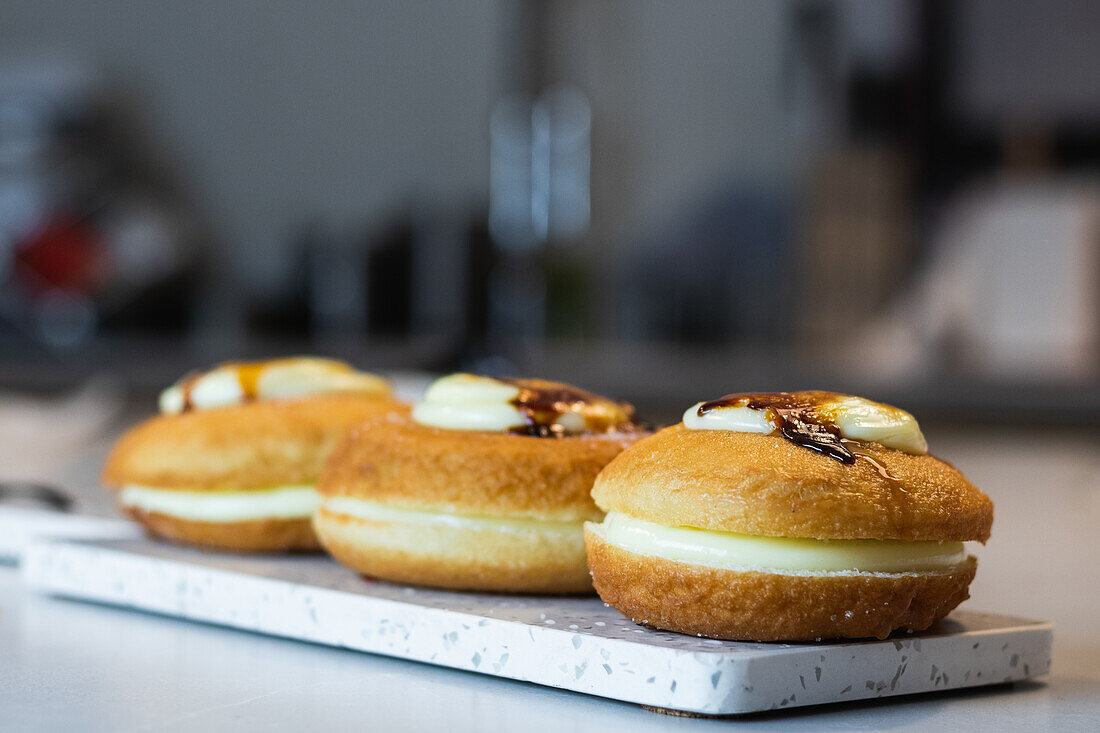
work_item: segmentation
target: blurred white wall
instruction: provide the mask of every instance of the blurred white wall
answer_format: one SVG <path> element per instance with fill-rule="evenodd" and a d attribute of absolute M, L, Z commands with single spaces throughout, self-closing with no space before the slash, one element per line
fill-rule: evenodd
<path fill-rule="evenodd" d="M 407 201 L 444 200 L 457 205 L 482 202 L 487 185 L 488 116 L 491 105 L 502 92 L 505 63 L 503 38 L 508 22 L 504 0 L 422 2 L 337 0 L 131 1 L 4 0 L 0 5 L 0 70 L 52 58 L 72 59 L 100 70 L 107 82 L 135 95 L 132 102 L 150 139 L 164 147 L 164 162 L 179 171 L 200 212 L 228 246 L 225 257 L 257 287 L 275 281 L 284 258 L 273 257 L 306 217 L 321 217 L 338 228 L 358 226 Z"/>

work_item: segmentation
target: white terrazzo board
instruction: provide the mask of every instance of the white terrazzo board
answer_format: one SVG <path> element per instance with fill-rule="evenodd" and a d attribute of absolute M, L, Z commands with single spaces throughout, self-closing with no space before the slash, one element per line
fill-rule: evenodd
<path fill-rule="evenodd" d="M 132 521 L 62 513 L 55 511 L 6 506 L 0 505 L 0 565 L 18 565 L 23 552 L 35 543 L 48 538 L 79 539 L 109 539 L 136 538 L 144 536 L 141 528 Z"/>
<path fill-rule="evenodd" d="M 41 541 L 26 549 L 22 564 L 25 581 L 42 592 L 106 603 L 294 639 L 418 661 L 678 711 L 712 715 L 726 715 L 959 688 L 1020 680 L 1049 672 L 1052 636 L 1049 624 L 1005 616 L 959 611 L 926 633 L 874 641 L 795 644 L 722 642 L 640 628 L 594 598 L 564 598 L 454 593 L 367 581 L 321 556 L 255 557 L 202 552 L 138 539 L 119 540 Z"/>

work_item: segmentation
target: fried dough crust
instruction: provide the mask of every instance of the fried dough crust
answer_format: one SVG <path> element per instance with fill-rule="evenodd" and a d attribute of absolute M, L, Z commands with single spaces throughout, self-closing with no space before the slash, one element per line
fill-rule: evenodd
<path fill-rule="evenodd" d="M 559 438 L 544 438 L 499 433 L 447 430 L 420 425 L 406 415 L 377 417 L 360 425 L 334 450 L 317 484 L 321 496 L 343 496 L 409 508 L 444 508 L 455 513 L 488 516 L 568 520 L 599 519 L 602 515 L 589 495 L 596 475 L 612 458 L 638 439 L 638 434 L 590 435 Z"/>
<path fill-rule="evenodd" d="M 176 543 L 208 548 L 250 553 L 303 552 L 318 552 L 321 547 L 314 535 L 309 518 L 297 519 L 272 519 L 231 522 L 207 522 L 187 520 L 133 508 L 124 508 L 124 512 L 143 526 L 149 535 Z"/>
<path fill-rule="evenodd" d="M 951 465 L 930 455 L 913 455 L 871 443 L 862 443 L 857 448 L 885 470 L 888 478 L 870 461 L 860 458 L 848 465 L 777 436 L 717 430 L 690 430 L 679 424 L 647 437 L 613 459 L 596 478 L 593 494 L 598 507 L 667 526 L 683 526 L 764 536 L 827 539 L 879 539 L 955 541 L 988 540 L 993 516 L 993 503 Z"/>
<path fill-rule="evenodd" d="M 977 562 L 972 555 L 952 572 L 940 573 L 829 575 L 796 575 L 723 569 L 677 562 L 624 550 L 586 528 L 585 536 L 587 555 L 594 586 L 603 601 L 637 623 L 655 628 L 717 639 L 756 641 L 810 641 L 840 638 L 884 638 L 895 630 L 922 631 L 944 617 L 967 597 Z"/>
<path fill-rule="evenodd" d="M 122 436 L 109 455 L 101 477 L 104 485 L 117 488 L 127 485 L 194 491 L 267 489 L 276 486 L 314 484 L 330 451 L 354 426 L 374 416 L 409 410 L 408 405 L 388 399 L 340 392 L 287 401 L 263 401 L 173 415 L 158 415 L 136 426 Z"/>
<path fill-rule="evenodd" d="M 517 531 L 478 531 L 452 527 L 366 520 L 326 511 L 323 507 L 314 516 L 315 531 L 327 551 L 340 563 L 362 574 L 389 581 L 453 589 L 513 593 L 571 594 L 592 592 L 579 525 L 571 531 L 554 526 L 543 528 L 533 526 Z"/>

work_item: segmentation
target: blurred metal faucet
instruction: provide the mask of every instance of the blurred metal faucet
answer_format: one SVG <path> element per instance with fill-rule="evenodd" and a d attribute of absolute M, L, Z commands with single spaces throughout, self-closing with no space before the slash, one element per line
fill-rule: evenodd
<path fill-rule="evenodd" d="M 490 194 L 489 227 L 495 251 L 495 261 L 489 282 L 488 349 L 498 355 L 503 343 L 513 338 L 541 339 L 545 334 L 547 316 L 546 281 L 543 258 L 547 244 L 559 239 L 576 239 L 588 230 L 590 214 L 590 166 L 591 110 L 585 94 L 571 87 L 555 87 L 534 98 L 523 94 L 506 97 L 493 110 L 490 127 Z"/>

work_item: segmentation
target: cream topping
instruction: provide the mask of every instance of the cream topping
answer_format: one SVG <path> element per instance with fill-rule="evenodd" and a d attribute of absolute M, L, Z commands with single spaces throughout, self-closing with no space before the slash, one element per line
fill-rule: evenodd
<path fill-rule="evenodd" d="M 719 400 L 698 403 L 684 412 L 683 421 L 686 428 L 694 430 L 725 430 L 791 437 L 784 429 L 794 414 L 805 425 L 820 429 L 819 436 L 834 431 L 842 438 L 875 443 L 912 454 L 927 453 L 927 443 L 915 418 L 906 411 L 859 397 L 831 392 L 796 392 L 792 393 L 749 393 L 730 395 Z"/>
<path fill-rule="evenodd" d="M 439 378 L 429 387 L 421 401 L 414 405 L 412 412 L 413 420 L 424 425 L 453 430 L 466 430 L 496 432 L 509 430 L 525 423 L 523 413 L 512 403 L 519 395 L 519 387 L 487 377 L 461 373 Z"/>
<path fill-rule="evenodd" d="M 440 378 L 429 387 L 422 400 L 413 407 L 412 420 L 423 425 L 452 430 L 498 432 L 508 432 L 545 437 L 591 433 L 604 433 L 633 429 L 633 410 L 628 406 L 565 384 L 540 380 L 508 380 L 461 373 Z"/>
<path fill-rule="evenodd" d="M 319 502 L 318 496 L 313 486 L 283 486 L 251 491 L 184 491 L 133 485 L 126 485 L 119 491 L 119 500 L 124 506 L 193 521 L 216 522 L 232 522 L 271 519 L 298 519 L 311 517 Z"/>
<path fill-rule="evenodd" d="M 167 414 L 177 414 L 192 409 L 206 409 L 241 404 L 249 401 L 291 399 L 333 392 L 352 392 L 373 394 L 383 398 L 391 393 L 388 381 L 376 375 L 359 371 L 341 361 L 313 357 L 293 357 L 259 362 L 229 362 L 204 372 L 189 375 L 161 393 L 159 401 L 160 412 Z"/>
<path fill-rule="evenodd" d="M 683 527 L 670 527 L 633 518 L 613 511 L 599 524 L 590 523 L 586 526 L 614 545 L 638 554 L 660 557 L 677 562 L 733 570 L 760 570 L 784 574 L 803 574 L 908 573 L 952 570 L 966 559 L 963 542 L 871 540 L 826 540 L 767 537 Z"/>

